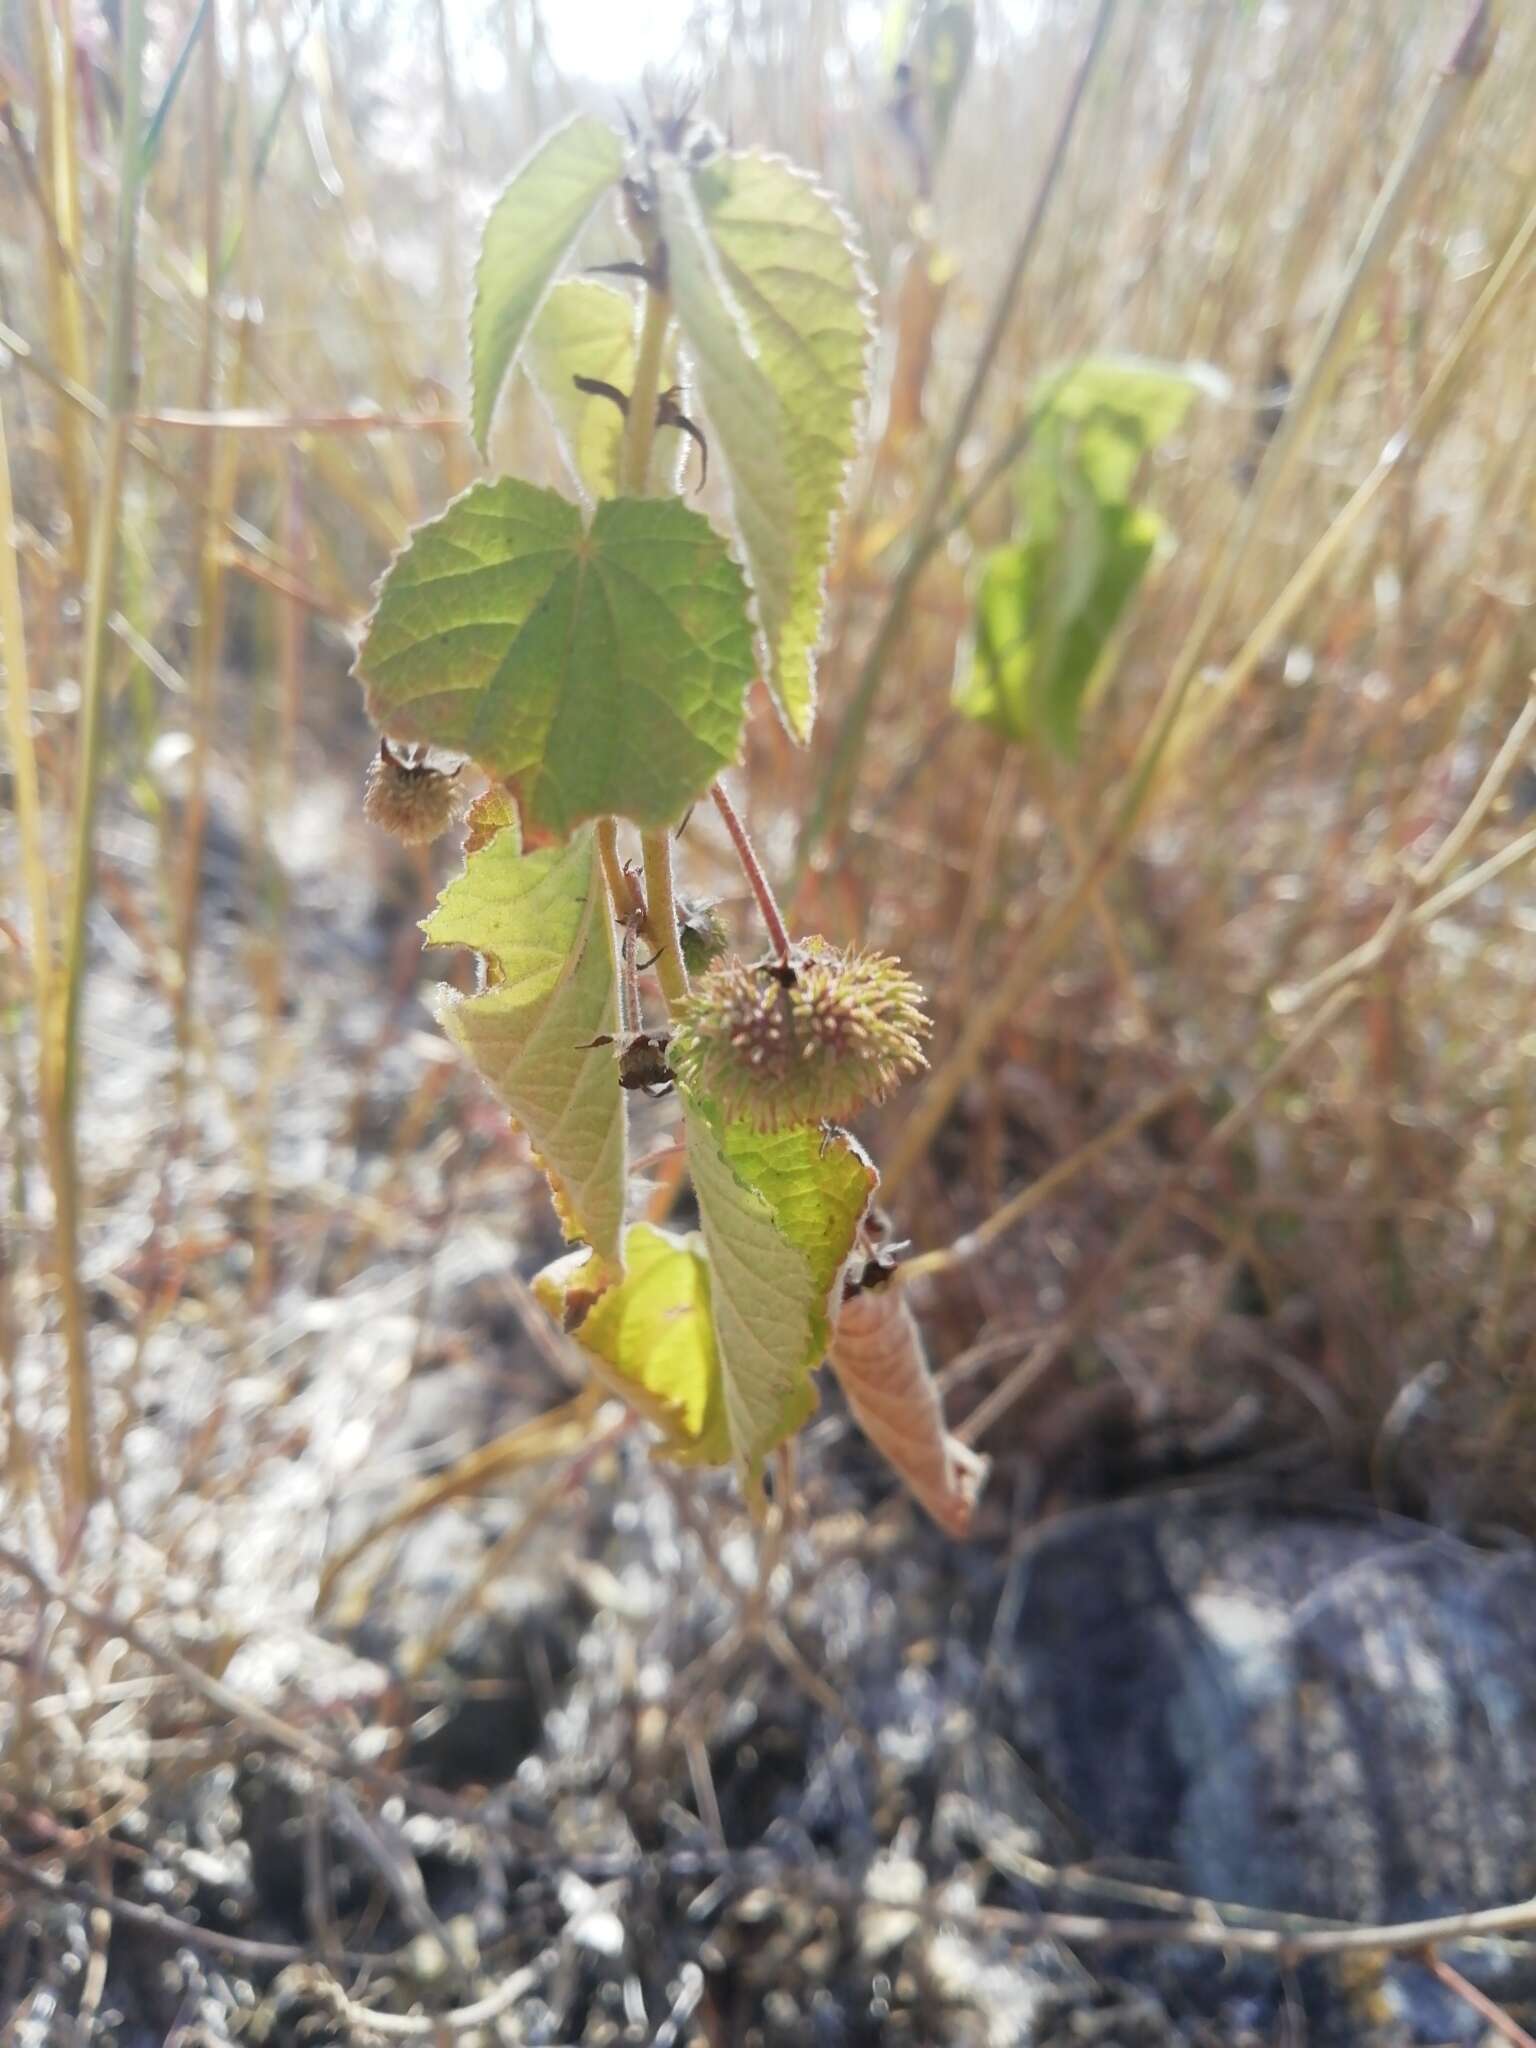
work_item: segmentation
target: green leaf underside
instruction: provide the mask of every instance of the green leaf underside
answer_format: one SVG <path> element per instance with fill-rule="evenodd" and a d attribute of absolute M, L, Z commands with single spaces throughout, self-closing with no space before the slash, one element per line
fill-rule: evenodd
<path fill-rule="evenodd" d="M 529 332 L 524 361 L 526 370 L 551 416 L 573 479 L 590 501 L 617 494 L 619 457 L 625 426 L 624 414 L 610 401 L 578 390 L 572 380 L 577 376 L 600 380 L 627 394 L 633 385 L 635 354 L 635 305 L 631 296 L 589 279 L 568 279 L 554 285 Z"/>
<path fill-rule="evenodd" d="M 1075 752 L 1085 697 L 1155 553 L 1164 526 L 1154 513 L 1129 501 L 1143 458 L 1176 431 L 1204 381 L 1201 371 L 1107 356 L 1071 365 L 1044 378 L 1035 395 L 1032 447 L 1016 478 L 1022 538 L 987 555 L 978 584 L 972 662 L 956 686 L 959 710 L 1016 742 L 1042 737 L 1062 755 Z"/>
<path fill-rule="evenodd" d="M 605 1262 L 618 1263 L 626 1192 L 626 1110 L 612 1049 L 583 1049 L 593 1037 L 618 1031 L 617 969 L 611 920 L 593 830 L 585 830 L 565 844 L 523 854 L 516 822 L 510 822 L 467 857 L 465 868 L 446 888 L 422 928 L 429 944 L 469 946 L 484 958 L 486 987 L 471 998 L 445 987 L 439 992 L 438 1019 L 528 1136 L 549 1178 L 568 1235 L 585 1237 Z"/>
<path fill-rule="evenodd" d="M 512 479 L 474 485 L 418 532 L 387 572 L 357 660 L 372 717 L 387 733 L 471 755 L 493 778 L 516 782 L 528 822 L 564 834 L 586 819 L 617 813 L 650 830 L 673 824 L 739 754 L 746 691 L 756 668 L 742 576 L 708 522 L 675 499 L 613 499 L 600 504 L 586 531 L 578 508 L 558 493 Z"/>
<path fill-rule="evenodd" d="M 841 504 L 865 385 L 870 333 L 861 267 L 840 214 L 811 181 L 779 159 L 744 152 L 723 155 L 693 173 L 670 161 L 659 168 L 663 236 L 667 244 L 672 292 L 706 415 L 730 481 L 731 503 L 758 606 L 767 678 L 790 731 L 802 741 L 810 734 L 815 702 L 815 660 L 834 517 Z"/>
<path fill-rule="evenodd" d="M 523 357 L 525 369 L 555 427 L 561 451 L 574 481 L 588 503 L 616 496 L 626 415 L 608 398 L 581 391 L 573 381 L 576 376 L 597 379 L 628 395 L 634 384 L 636 348 L 636 301 L 625 293 L 590 279 L 566 279 L 553 286 L 530 330 Z M 647 495 L 675 492 L 688 447 L 679 435 L 662 432 L 654 437 Z M 660 375 L 663 389 L 675 383 L 675 349 L 669 342 Z"/>
<path fill-rule="evenodd" d="M 518 170 L 490 210 L 476 268 L 475 294 L 470 317 L 473 434 L 483 454 L 499 394 L 552 278 L 602 197 L 614 186 L 623 168 L 623 146 L 616 132 L 589 116 L 577 116 L 545 139 Z"/>
<path fill-rule="evenodd" d="M 708 1105 L 684 1093 L 684 1121 L 690 1168 L 710 1270 L 710 1301 L 730 1449 L 750 1488 L 766 1455 L 800 1429 L 818 1401 L 810 1375 L 826 1350 L 829 1296 L 877 1182 L 876 1172 L 851 1138 L 812 1127 L 765 1134 L 719 1119 Z"/>
<path fill-rule="evenodd" d="M 663 1453 L 681 1463 L 719 1465 L 731 1462 L 731 1443 L 725 1420 L 724 1391 L 710 1310 L 710 1270 L 699 1235 L 682 1236 L 636 1222 L 625 1235 L 623 1275 L 587 1311 L 575 1333 L 601 1380 L 629 1401 L 661 1433 Z M 586 1283 L 588 1260 L 578 1254 L 550 1266 L 533 1283 L 536 1297 L 562 1322 L 569 1295 Z"/>

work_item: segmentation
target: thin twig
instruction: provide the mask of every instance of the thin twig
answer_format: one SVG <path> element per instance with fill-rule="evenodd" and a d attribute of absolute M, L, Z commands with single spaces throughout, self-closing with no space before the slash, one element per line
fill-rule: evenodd
<path fill-rule="evenodd" d="M 1516 2022 L 1507 2011 L 1497 2004 L 1430 1947 L 1426 1952 L 1424 1960 L 1433 1975 L 1474 2011 L 1503 2038 L 1519 2048 L 1536 2048 L 1536 2039 Z"/>
<path fill-rule="evenodd" d="M 727 830 L 768 932 L 769 940 L 779 960 L 788 961 L 790 942 L 781 912 L 746 828 L 722 782 L 718 781 L 712 786 L 711 796 Z"/>
<path fill-rule="evenodd" d="M 507 1977 L 493 1992 L 476 2003 L 437 2014 L 398 2015 L 364 2006 L 351 2000 L 340 1986 L 329 1980 L 317 1987 L 349 2027 L 393 2040 L 425 2040 L 467 2033 L 490 2024 L 539 1984 L 554 1966 L 559 1953 L 552 1948 L 543 1952 L 533 1963 Z"/>
<path fill-rule="evenodd" d="M 156 1640 L 130 1618 L 85 1601 L 19 1551 L 0 1542 L 0 1565 L 27 1579 L 47 1601 L 56 1601 L 92 1632 L 106 1638 L 120 1637 L 149 1661 L 170 1672 L 227 1720 L 245 1725 L 325 1775 L 361 1780 L 386 1793 L 413 1801 L 425 1809 L 463 1819 L 469 1810 L 464 1803 L 428 1785 L 413 1783 L 398 1774 L 348 1757 L 344 1752 L 292 1725 L 275 1713 L 206 1672 L 173 1646 Z"/>
<path fill-rule="evenodd" d="M 1081 1173 L 1192 1091 L 1190 1081 L 1181 1081 L 1150 1096 L 1064 1158 L 1000 1206 L 982 1222 L 949 1245 L 915 1257 L 897 1268 L 897 1277 L 904 1282 L 946 1271 L 973 1259 L 1024 1218 L 1050 1200 Z"/>
<path fill-rule="evenodd" d="M 169 1913 L 106 1894 L 88 1883 L 52 1876 L 0 1846 L 0 1873 L 12 1882 L 51 1900 L 109 1914 L 113 1919 L 175 1947 L 199 1948 L 245 1962 L 280 1967 L 307 1961 L 309 1952 L 302 1947 L 246 1939 L 180 1919 Z M 378 1964 L 381 1959 L 354 1956 L 341 1959 L 359 1966 L 366 1961 Z"/>
<path fill-rule="evenodd" d="M 355 432 L 435 431 L 463 431 L 468 425 L 463 417 L 452 414 L 413 415 L 379 412 L 286 414 L 250 407 L 221 409 L 168 409 L 130 414 L 133 425 L 201 432 L 233 432 L 285 436 L 307 433 L 340 434 Z"/>

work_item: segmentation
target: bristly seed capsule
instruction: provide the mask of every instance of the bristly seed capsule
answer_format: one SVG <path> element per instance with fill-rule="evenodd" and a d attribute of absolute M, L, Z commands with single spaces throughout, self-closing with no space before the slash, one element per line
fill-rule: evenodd
<path fill-rule="evenodd" d="M 839 949 L 815 937 L 797 944 L 786 961 L 772 957 L 753 963 L 727 958 L 700 979 L 676 1020 L 668 1058 L 678 1079 L 717 1102 L 723 1112 L 767 1129 L 845 1120 L 927 1064 L 921 1045 L 930 1028 L 917 983 L 889 956 Z"/>

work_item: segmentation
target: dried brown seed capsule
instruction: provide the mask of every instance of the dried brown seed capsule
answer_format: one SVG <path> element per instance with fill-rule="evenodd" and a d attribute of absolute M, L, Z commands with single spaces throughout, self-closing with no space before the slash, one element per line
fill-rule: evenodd
<path fill-rule="evenodd" d="M 409 846 L 432 842 L 460 816 L 463 795 L 458 785 L 459 768 L 446 772 L 428 764 L 423 748 L 413 757 L 397 755 L 385 738 L 370 764 L 364 787 L 364 813 L 368 820 Z"/>
<path fill-rule="evenodd" d="M 926 1064 L 921 1043 L 930 1028 L 917 983 L 889 956 L 838 949 L 818 938 L 795 945 L 787 961 L 725 959 L 699 980 L 676 1022 L 668 1059 L 679 1080 L 716 1102 L 727 1116 L 738 1116 L 762 1129 L 845 1120 Z"/>
<path fill-rule="evenodd" d="M 620 1084 L 625 1090 L 662 1094 L 669 1092 L 675 1077 L 668 1063 L 669 1033 L 641 1030 L 616 1039 L 612 1034 L 602 1034 L 578 1048 L 583 1050 L 616 1045 Z"/>

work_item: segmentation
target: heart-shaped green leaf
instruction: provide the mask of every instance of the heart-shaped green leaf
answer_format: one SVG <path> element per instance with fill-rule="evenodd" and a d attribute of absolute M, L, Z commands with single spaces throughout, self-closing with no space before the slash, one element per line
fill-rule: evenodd
<path fill-rule="evenodd" d="M 527 822 L 564 834 L 584 820 L 617 813 L 650 830 L 672 825 L 738 755 L 746 692 L 755 670 L 744 583 L 724 544 L 703 518 L 674 499 L 607 499 L 585 530 L 577 507 L 554 492 L 507 478 L 474 486 L 416 534 L 385 575 L 357 660 L 373 718 L 389 734 L 469 754 L 494 778 L 517 783 Z"/>
<path fill-rule="evenodd" d="M 478 262 L 470 326 L 473 433 L 484 453 L 497 399 L 549 284 L 603 195 L 615 185 L 623 167 L 623 146 L 617 134 L 595 118 L 582 114 L 549 135 L 516 172 L 489 212 Z"/>
<path fill-rule="evenodd" d="M 667 246 L 671 287 L 703 405 L 730 481 L 731 501 L 763 635 L 765 674 L 792 734 L 805 740 L 813 723 L 815 661 L 834 516 L 841 504 L 866 382 L 870 332 L 866 285 L 846 221 L 813 182 L 781 160 L 754 152 L 730 152 L 692 170 L 673 160 L 658 166 L 662 234 Z"/>
<path fill-rule="evenodd" d="M 473 997 L 443 987 L 438 1004 L 439 1020 L 524 1130 L 545 1167 L 567 1235 L 586 1238 L 601 1259 L 615 1266 L 620 1255 L 626 1187 L 625 1105 L 613 1051 L 587 1042 L 619 1030 L 615 946 L 608 902 L 591 828 L 563 844 L 524 854 L 510 809 L 502 804 L 500 829 L 477 846 L 475 832 L 463 872 L 447 885 L 423 929 L 429 944 L 470 946 L 483 957 L 485 987 Z"/>

